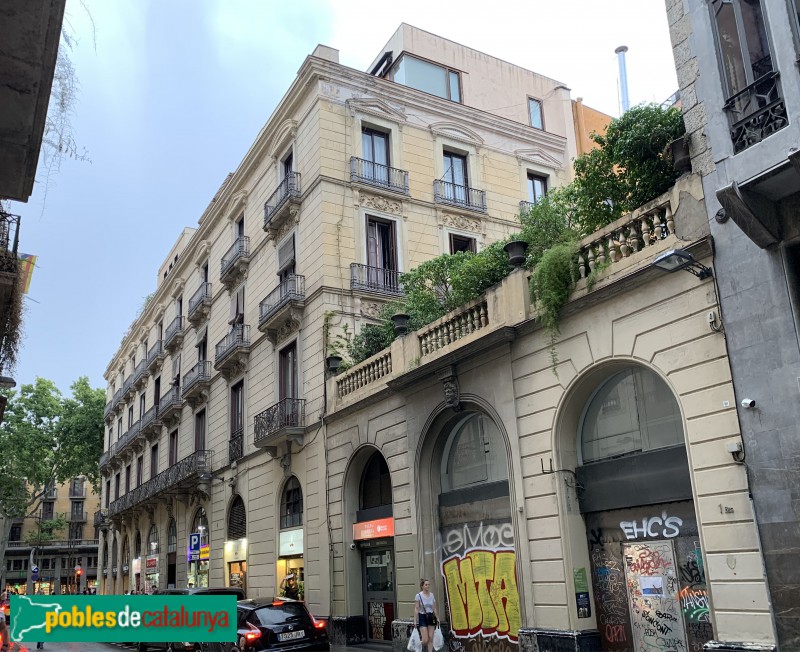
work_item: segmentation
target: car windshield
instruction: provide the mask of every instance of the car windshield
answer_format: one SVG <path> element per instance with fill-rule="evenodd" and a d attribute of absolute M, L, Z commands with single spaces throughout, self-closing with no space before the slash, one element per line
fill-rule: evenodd
<path fill-rule="evenodd" d="M 288 602 L 277 605 L 266 605 L 255 610 L 253 618 L 257 623 L 264 627 L 271 627 L 289 622 L 294 622 L 305 619 L 305 607 L 300 603 L 290 603 Z"/>

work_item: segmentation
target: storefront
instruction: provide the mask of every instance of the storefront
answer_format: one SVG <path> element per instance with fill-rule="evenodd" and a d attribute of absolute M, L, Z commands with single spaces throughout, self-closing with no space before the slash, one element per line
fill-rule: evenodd
<path fill-rule="evenodd" d="M 233 587 L 240 588 L 247 593 L 247 528 L 246 509 L 242 498 L 237 495 L 232 498 L 228 516 L 227 537 L 224 548 L 224 559 L 227 572 L 227 585 Z"/>
<path fill-rule="evenodd" d="M 168 525 L 167 550 L 167 588 L 176 588 L 176 572 L 177 550 L 177 530 L 175 518 L 170 518 Z"/>
<path fill-rule="evenodd" d="M 187 577 L 187 587 L 209 587 L 209 560 L 210 554 L 208 522 L 204 508 L 200 507 L 195 514 L 190 532 L 198 534 L 200 539 L 200 550 L 194 552 L 187 547 L 187 560 L 188 564 Z"/>
<path fill-rule="evenodd" d="M 305 582 L 304 569 L 303 503 L 303 495 L 301 486 L 296 476 L 292 476 L 287 479 L 281 494 L 279 546 L 277 565 L 278 591 L 280 595 L 304 599 Z"/>
<path fill-rule="evenodd" d="M 281 531 L 279 535 L 279 554 L 277 566 L 277 578 L 282 579 L 292 576 L 297 584 L 299 593 L 299 598 L 303 599 L 305 577 L 304 576 L 304 569 L 303 528 Z"/>
<path fill-rule="evenodd" d="M 132 568 L 133 582 L 132 589 L 136 591 L 137 593 L 141 592 L 141 557 L 138 556 L 133 559 L 131 564 Z"/>
<path fill-rule="evenodd" d="M 154 523 L 149 530 L 147 548 L 148 554 L 145 560 L 145 584 L 143 588 L 145 592 L 150 593 L 159 588 L 159 539 L 157 527 Z"/>

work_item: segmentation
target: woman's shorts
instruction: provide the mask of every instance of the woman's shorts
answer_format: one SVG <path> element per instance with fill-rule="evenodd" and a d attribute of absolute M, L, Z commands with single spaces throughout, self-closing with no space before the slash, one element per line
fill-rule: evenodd
<path fill-rule="evenodd" d="M 419 613 L 418 616 L 418 626 L 423 627 L 430 627 L 435 626 L 435 617 L 433 613 Z"/>

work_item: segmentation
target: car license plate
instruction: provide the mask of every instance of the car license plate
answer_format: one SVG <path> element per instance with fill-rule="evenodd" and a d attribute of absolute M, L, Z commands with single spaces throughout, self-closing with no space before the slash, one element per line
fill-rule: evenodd
<path fill-rule="evenodd" d="M 297 630 L 299 631 L 287 632 L 278 634 L 278 641 L 286 641 L 300 639 L 304 637 L 304 630 Z"/>

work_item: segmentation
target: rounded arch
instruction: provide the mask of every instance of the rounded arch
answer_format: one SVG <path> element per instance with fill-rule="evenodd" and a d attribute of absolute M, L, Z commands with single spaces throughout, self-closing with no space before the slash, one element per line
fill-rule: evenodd
<path fill-rule="evenodd" d="M 167 553 L 177 553 L 177 526 L 176 521 L 174 517 L 170 517 L 167 528 Z"/>
<path fill-rule="evenodd" d="M 367 460 L 362 471 L 359 486 L 359 509 L 363 510 L 387 507 L 390 515 L 392 511 L 392 490 L 391 473 L 383 454 L 376 449 Z"/>
<path fill-rule="evenodd" d="M 152 523 L 148 533 L 147 542 L 148 542 L 147 551 L 147 555 L 155 555 L 159 554 L 159 536 L 158 529 L 155 523 Z"/>
<path fill-rule="evenodd" d="M 208 540 L 209 533 L 208 520 L 205 508 L 203 506 L 199 506 L 195 512 L 193 518 L 190 532 L 195 533 L 200 533 L 201 543 L 205 544 Z"/>
<path fill-rule="evenodd" d="M 246 508 L 243 500 L 240 495 L 236 494 L 231 501 L 228 513 L 227 530 L 227 540 L 232 541 L 232 540 L 243 539 L 247 537 L 247 517 Z"/>
<path fill-rule="evenodd" d="M 122 557 L 121 561 L 123 568 L 123 573 L 127 574 L 130 561 L 129 536 L 125 535 L 122 542 Z"/>
<path fill-rule="evenodd" d="M 303 510 L 304 508 L 302 487 L 298 478 L 294 475 L 290 475 L 285 481 L 280 493 L 280 513 L 279 525 L 280 529 L 284 529 L 303 526 Z"/>

